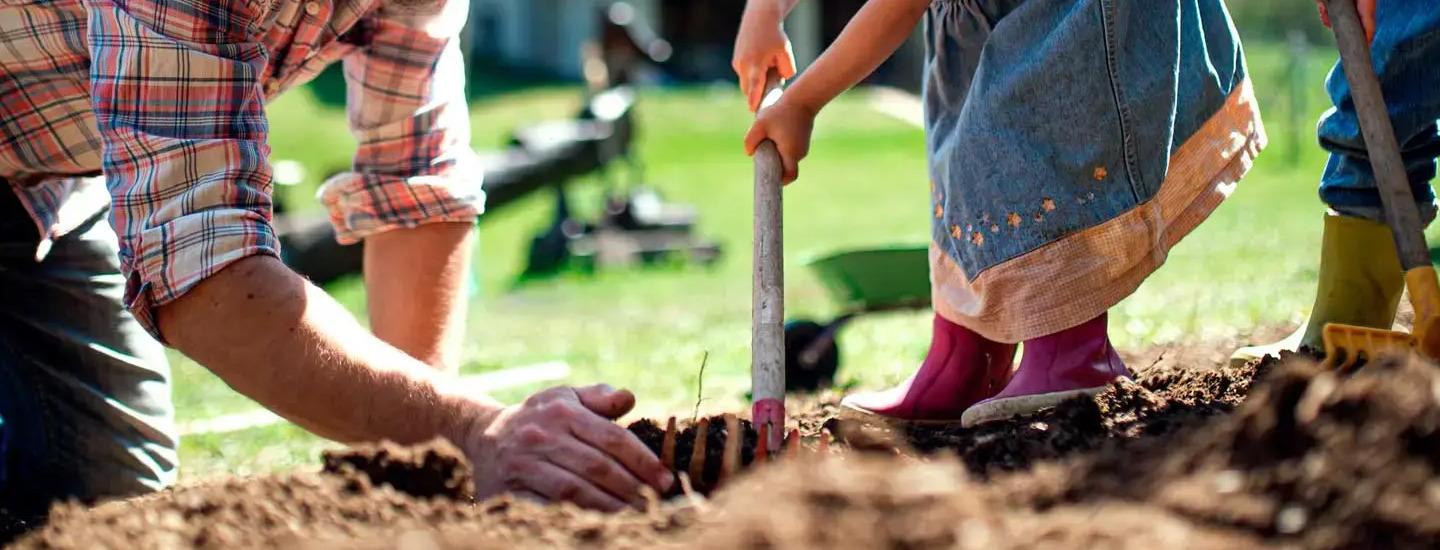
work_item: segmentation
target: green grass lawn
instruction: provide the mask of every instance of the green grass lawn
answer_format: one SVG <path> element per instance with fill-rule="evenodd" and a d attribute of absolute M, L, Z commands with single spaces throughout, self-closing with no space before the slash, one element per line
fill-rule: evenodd
<path fill-rule="evenodd" d="M 633 389 L 640 397 L 638 415 L 657 415 L 693 409 L 702 357 L 708 353 L 702 410 L 738 410 L 749 383 L 749 352 L 751 165 L 739 146 L 749 118 L 738 95 L 727 87 L 645 91 L 639 107 L 645 178 L 671 199 L 700 207 L 701 232 L 722 242 L 727 255 L 716 266 L 613 271 L 593 276 L 571 275 L 516 287 L 514 283 L 531 236 L 550 218 L 551 196 L 536 196 L 486 215 L 480 225 L 479 295 L 472 305 L 464 367 L 466 373 L 558 360 L 573 366 L 573 385 L 603 381 Z M 1291 61 L 1283 48 L 1256 44 L 1248 52 L 1272 144 L 1230 200 L 1204 225 L 1173 251 L 1166 266 L 1114 311 L 1111 323 L 1118 346 L 1135 347 L 1180 340 L 1227 337 L 1299 319 L 1312 296 L 1322 208 L 1314 190 L 1324 157 L 1313 141 L 1313 122 L 1326 103 L 1319 84 L 1334 55 L 1317 52 L 1306 65 L 1305 108 L 1299 117 L 1290 117 L 1285 72 Z M 790 317 L 822 317 L 836 310 L 819 284 L 800 264 L 805 255 L 845 247 L 927 241 L 929 221 L 922 132 L 870 109 L 863 94 L 851 94 L 834 103 L 819 119 L 811 157 L 803 164 L 801 181 L 785 191 L 787 304 Z M 262 472 L 314 463 L 323 442 L 292 426 L 284 425 L 229 434 L 186 438 L 182 444 L 182 475 L 189 479 L 222 473 Z M 903 380 L 928 345 L 929 313 L 920 311 L 865 317 L 846 328 L 841 339 L 843 378 L 867 387 Z M 271 110 L 273 157 L 300 160 L 318 176 L 347 163 L 354 144 L 344 127 L 343 114 L 301 90 L 280 99 Z M 511 129 L 526 122 L 570 115 L 578 105 L 578 92 L 568 89 L 531 89 L 474 103 L 475 145 L 497 147 Z M 255 409 L 256 405 L 177 353 L 175 395 L 181 421 Z M 330 290 L 357 313 L 363 312 L 363 289 L 353 280 Z M 313 186 L 284 190 L 293 203 L 312 203 Z M 516 400 L 536 387 L 504 392 L 502 398 Z M 596 185 L 582 184 L 580 196 L 594 196 Z"/>

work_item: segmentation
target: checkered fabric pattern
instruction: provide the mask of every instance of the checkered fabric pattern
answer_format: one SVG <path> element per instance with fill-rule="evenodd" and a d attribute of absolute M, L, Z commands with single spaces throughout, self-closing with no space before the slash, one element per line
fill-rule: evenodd
<path fill-rule="evenodd" d="M 271 225 L 271 181 L 265 100 L 309 80 L 333 62 L 344 61 L 348 119 L 359 144 L 352 170 L 331 179 L 320 192 L 343 243 L 388 230 L 442 221 L 473 221 L 482 210 L 481 178 L 472 154 L 458 38 L 468 7 L 459 0 L 84 0 L 11 0 L 0 4 L 0 178 L 10 183 L 48 241 L 65 228 L 64 207 L 81 176 L 102 174 L 111 196 L 111 222 L 120 239 L 122 271 L 128 279 L 126 304 L 154 334 L 153 308 L 173 300 L 229 264 L 252 255 L 278 255 L 278 241 Z"/>

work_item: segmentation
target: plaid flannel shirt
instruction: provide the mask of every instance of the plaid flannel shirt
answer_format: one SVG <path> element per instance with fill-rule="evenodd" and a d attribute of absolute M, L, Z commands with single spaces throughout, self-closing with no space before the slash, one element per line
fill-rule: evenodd
<path fill-rule="evenodd" d="M 312 78 L 332 62 L 344 60 L 349 124 L 359 143 L 352 170 L 329 180 L 320 193 L 342 242 L 354 242 L 377 232 L 441 221 L 473 221 L 484 205 L 479 173 L 472 158 L 458 37 L 466 15 L 466 2 L 453 0 L 11 0 L 0 3 L 0 180 L 8 181 L 40 228 L 42 257 L 49 241 L 74 225 L 66 211 L 81 202 L 82 176 L 103 174 L 111 205 L 111 223 L 119 237 L 122 272 L 127 278 L 126 306 L 158 337 L 152 312 L 234 261 L 253 255 L 278 255 L 278 242 L 271 224 L 271 174 L 264 101 Z"/>

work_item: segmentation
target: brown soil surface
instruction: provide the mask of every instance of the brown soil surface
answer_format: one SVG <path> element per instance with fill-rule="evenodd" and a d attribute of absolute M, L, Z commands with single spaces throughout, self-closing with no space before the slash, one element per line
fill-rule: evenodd
<path fill-rule="evenodd" d="M 325 471 L 181 487 L 153 496 L 89 508 L 58 506 L 47 525 L 19 542 L 21 548 L 155 547 L 425 548 L 516 547 L 1014 548 L 1048 547 L 1183 548 L 1296 547 L 1308 548 L 1440 547 L 1440 369 L 1428 364 L 1373 364 L 1351 377 L 1337 376 L 1298 356 L 1231 368 L 1211 348 L 1179 348 L 1128 359 L 1138 368 L 1136 380 L 1119 382 L 1093 398 L 1080 398 L 1034 417 L 966 430 L 952 427 L 887 431 L 838 422 L 833 400 L 807 401 L 793 416 L 810 438 L 826 426 L 857 447 L 884 452 L 812 453 L 753 469 L 717 490 L 711 499 L 689 494 L 616 516 L 502 498 L 477 504 L 468 500 L 468 472 L 451 447 L 441 445 L 418 449 L 370 448 L 325 457 Z M 716 429 L 707 440 L 707 466 L 718 463 L 725 435 Z M 631 428 L 656 449 L 664 429 L 639 422 Z M 695 432 L 677 446 L 677 470 L 688 466 Z M 746 449 L 753 449 L 754 433 L 746 428 Z"/>

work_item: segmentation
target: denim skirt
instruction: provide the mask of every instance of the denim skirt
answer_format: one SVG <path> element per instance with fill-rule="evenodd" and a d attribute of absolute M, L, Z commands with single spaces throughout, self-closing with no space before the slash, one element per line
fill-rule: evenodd
<path fill-rule="evenodd" d="M 1202 221 L 1232 191 L 1266 141 L 1236 30 L 1222 0 L 937 0 L 926 15 L 927 62 L 923 95 L 932 204 L 931 296 L 938 314 L 994 340 L 1016 342 L 1057 332 L 1093 319 L 1126 297 L 1165 260 L 1168 250 Z"/>

